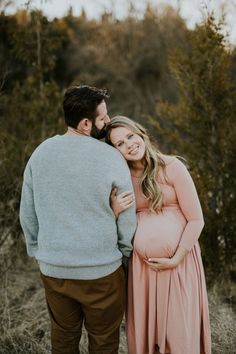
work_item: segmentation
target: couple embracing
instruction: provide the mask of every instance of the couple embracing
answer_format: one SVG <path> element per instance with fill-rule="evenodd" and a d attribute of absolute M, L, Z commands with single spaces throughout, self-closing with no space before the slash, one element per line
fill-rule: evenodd
<path fill-rule="evenodd" d="M 38 261 L 51 323 L 52 354 L 78 354 L 83 323 L 88 333 L 89 354 L 117 354 L 119 345 L 119 329 L 126 306 L 126 328 L 129 354 L 211 354 L 208 307 L 204 273 L 198 241 L 203 225 L 203 218 L 200 204 L 192 179 L 183 163 L 175 157 L 162 154 L 150 140 L 145 128 L 128 118 L 120 116 L 110 119 L 107 113 L 106 101 L 108 97 L 107 91 L 87 86 L 73 86 L 66 91 L 63 104 L 67 132 L 63 135 L 57 135 L 44 141 L 32 154 L 25 168 L 20 209 L 20 220 L 24 232 L 28 254 Z M 128 277 L 127 290 L 124 267 L 128 262 Z"/>

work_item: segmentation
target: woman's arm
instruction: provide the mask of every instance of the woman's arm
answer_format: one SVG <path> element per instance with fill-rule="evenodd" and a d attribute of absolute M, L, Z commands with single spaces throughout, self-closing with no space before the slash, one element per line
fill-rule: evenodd
<path fill-rule="evenodd" d="M 179 246 L 189 251 L 194 245 L 197 241 L 200 235 L 204 225 L 204 221 L 201 207 L 197 192 L 192 178 L 184 164 L 180 160 L 176 159 L 174 163 L 169 165 L 170 171 L 170 176 L 172 180 L 173 187 L 174 187 L 179 205 L 182 212 L 187 222 L 187 223 L 182 235 Z"/>

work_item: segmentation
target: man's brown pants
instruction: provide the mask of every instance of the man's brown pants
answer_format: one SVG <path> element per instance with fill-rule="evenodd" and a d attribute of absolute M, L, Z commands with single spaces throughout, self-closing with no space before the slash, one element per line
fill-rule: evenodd
<path fill-rule="evenodd" d="M 125 280 L 124 271 L 121 265 L 113 274 L 94 280 L 74 280 L 53 278 L 41 274 L 45 290 L 46 299 L 51 321 L 51 332 L 52 354 L 79 354 L 79 343 L 82 331 L 83 322 L 88 333 L 89 345 L 89 354 L 117 354 L 119 345 L 119 328 L 123 317 L 125 302 Z"/>

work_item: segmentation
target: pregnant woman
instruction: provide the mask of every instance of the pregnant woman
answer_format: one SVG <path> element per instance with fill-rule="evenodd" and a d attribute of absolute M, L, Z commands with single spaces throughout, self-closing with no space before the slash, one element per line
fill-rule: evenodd
<path fill-rule="evenodd" d="M 129 354 L 211 354 L 210 331 L 207 296 L 204 273 L 198 239 L 204 224 L 201 207 L 193 181 L 184 164 L 175 157 L 162 154 L 150 141 L 145 129 L 139 124 L 125 117 L 118 116 L 112 119 L 107 128 L 107 134 L 106 141 L 118 149 L 127 161 L 131 172 L 136 201 L 138 224 L 133 243 L 134 248 L 132 260 L 129 265 L 127 317 L 127 333 Z M 128 197 L 120 197 L 116 199 L 113 194 L 112 202 L 116 215 L 126 208 L 125 203 Z"/>

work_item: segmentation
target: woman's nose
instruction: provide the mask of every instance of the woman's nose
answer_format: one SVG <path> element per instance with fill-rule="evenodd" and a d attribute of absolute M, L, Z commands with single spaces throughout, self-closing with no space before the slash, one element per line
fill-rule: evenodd
<path fill-rule="evenodd" d="M 126 141 L 126 146 L 130 149 L 132 147 L 133 143 L 129 140 Z"/>

